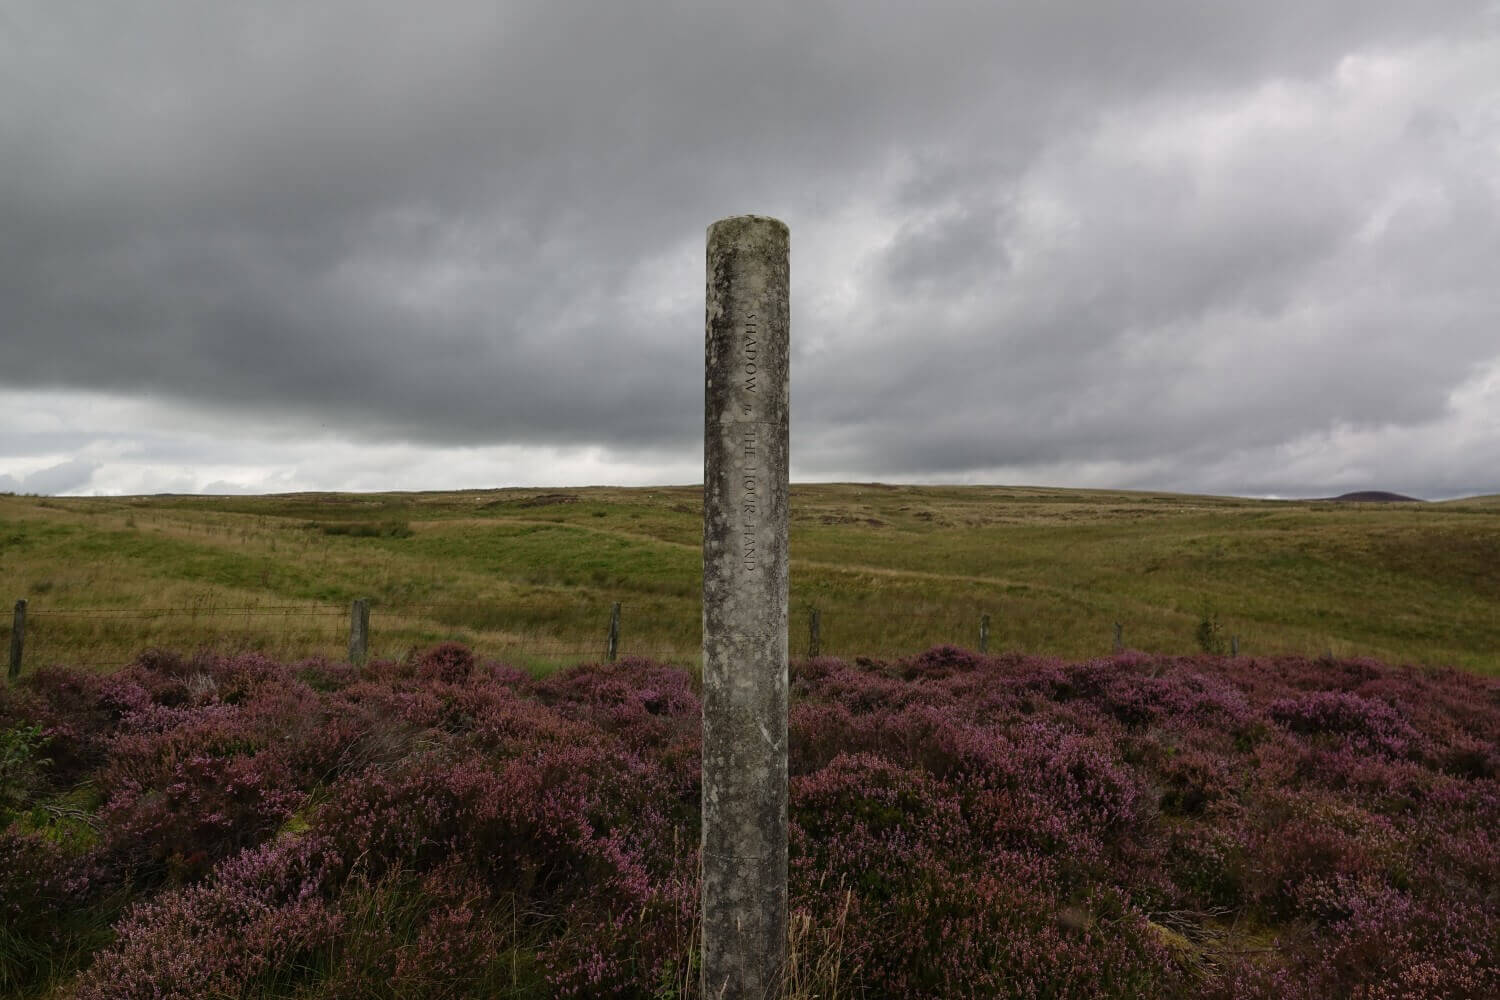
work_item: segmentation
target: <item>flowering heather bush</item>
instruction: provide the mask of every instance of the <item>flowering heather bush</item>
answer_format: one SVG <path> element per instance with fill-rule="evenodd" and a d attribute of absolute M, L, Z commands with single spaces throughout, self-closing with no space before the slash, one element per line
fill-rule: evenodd
<path fill-rule="evenodd" d="M 1494 998 L 1500 984 L 1500 682 L 1469 675 L 1347 662 L 1119 656 L 1079 664 L 942 647 L 896 663 L 814 659 L 793 666 L 790 735 L 794 996 L 939 997 Z M 67 998 L 696 997 L 700 703 L 688 673 L 640 660 L 579 668 L 538 680 L 446 643 L 402 663 L 281 665 L 256 656 L 186 658 L 155 650 L 111 677 L 49 669 L 1 690 L 0 994 Z"/>
<path fill-rule="evenodd" d="M 468 679 L 474 671 L 475 659 L 472 651 L 460 643 L 446 642 L 435 647 L 425 653 L 417 664 L 416 678 L 425 681 L 439 681 L 451 684 L 460 683 Z"/>
<path fill-rule="evenodd" d="M 1320 691 L 1289 699 L 1278 700 L 1269 707 L 1268 713 L 1273 720 L 1293 731 L 1313 738 L 1322 737 L 1332 741 L 1346 743 L 1358 752 L 1403 757 L 1420 751 L 1420 736 L 1392 704 L 1348 692 Z"/>

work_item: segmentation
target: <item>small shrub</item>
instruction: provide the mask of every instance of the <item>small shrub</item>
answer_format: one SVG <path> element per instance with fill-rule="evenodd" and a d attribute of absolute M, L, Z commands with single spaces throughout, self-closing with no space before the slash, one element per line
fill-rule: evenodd
<path fill-rule="evenodd" d="M 1223 628 L 1216 611 L 1211 604 L 1205 602 L 1200 612 L 1198 622 L 1195 629 L 1195 639 L 1200 649 L 1205 653 L 1213 655 L 1224 655 L 1227 651 L 1227 644 L 1223 634 Z"/>
<path fill-rule="evenodd" d="M 458 684 L 468 680 L 474 671 L 475 659 L 473 652 L 464 644 L 453 642 L 446 642 L 431 648 L 420 657 L 417 666 L 417 679 L 424 681 L 437 681 L 448 684 Z"/>
<path fill-rule="evenodd" d="M 7 814 L 21 808 L 33 794 L 40 782 L 39 771 L 51 762 L 40 755 L 47 741 L 40 724 L 0 730 L 0 826 L 7 820 Z"/>
<path fill-rule="evenodd" d="M 1346 742 L 1355 749 L 1364 752 L 1377 752 L 1399 757 L 1420 751 L 1422 742 L 1420 735 L 1394 706 L 1347 692 L 1322 691 L 1277 701 L 1269 706 L 1268 715 L 1276 722 L 1291 731 L 1315 739 L 1321 737 Z"/>

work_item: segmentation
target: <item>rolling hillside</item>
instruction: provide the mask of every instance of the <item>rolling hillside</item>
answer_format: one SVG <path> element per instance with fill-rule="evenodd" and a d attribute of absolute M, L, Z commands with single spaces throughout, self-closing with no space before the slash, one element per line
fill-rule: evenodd
<path fill-rule="evenodd" d="M 1154 653 L 1188 652 L 1237 637 L 1242 655 L 1334 653 L 1500 672 L 1500 503 L 1493 497 L 1441 503 L 1329 503 L 1030 488 L 794 485 L 791 500 L 792 654 L 806 652 L 809 610 L 820 610 L 822 652 L 838 656 L 889 655 L 946 643 L 975 647 L 981 616 L 990 615 L 990 649 L 1080 658 L 1110 651 L 1116 621 L 1128 647 Z M 25 670 L 54 661 L 110 670 L 148 646 L 262 650 L 278 656 L 343 656 L 350 599 L 372 598 L 372 655 L 396 659 L 440 639 L 461 639 L 479 652 L 535 668 L 603 656 L 611 603 L 622 603 L 621 652 L 691 663 L 699 642 L 700 491 L 697 487 L 221 497 L 63 498 L 0 496 L 0 598 L 29 600 Z"/>

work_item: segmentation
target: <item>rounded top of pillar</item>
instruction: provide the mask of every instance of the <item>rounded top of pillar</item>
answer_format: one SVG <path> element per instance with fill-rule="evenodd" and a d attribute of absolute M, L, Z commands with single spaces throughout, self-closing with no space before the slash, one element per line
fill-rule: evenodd
<path fill-rule="evenodd" d="M 785 223 L 773 217 L 754 215 L 742 215 L 724 218 L 709 226 L 707 234 L 709 245 L 728 243 L 735 244 L 758 243 L 769 243 L 785 245 L 789 240 L 789 228 Z"/>

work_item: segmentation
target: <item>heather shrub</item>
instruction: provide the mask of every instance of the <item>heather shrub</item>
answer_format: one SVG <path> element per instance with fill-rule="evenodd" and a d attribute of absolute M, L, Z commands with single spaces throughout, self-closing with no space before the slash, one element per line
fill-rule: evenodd
<path fill-rule="evenodd" d="M 240 990 L 270 981 L 289 979 L 329 946 L 341 929 L 342 920 L 327 894 L 326 851 L 317 838 L 309 837 L 263 846 L 222 862 L 205 883 L 183 888 L 137 906 L 120 922 L 116 944 L 98 955 L 72 994 L 81 1000 L 118 1000 L 129 997 L 150 997 L 165 1000 L 241 996 Z"/>
<path fill-rule="evenodd" d="M 612 873 L 588 819 L 587 774 L 578 770 L 518 759 L 495 763 L 479 758 L 454 759 L 435 753 L 391 773 L 373 769 L 334 788 L 318 814 L 319 829 L 326 828 L 330 846 L 341 858 L 363 858 L 366 871 L 379 876 L 387 866 L 399 865 L 419 874 L 455 855 L 487 859 L 484 876 L 494 889 L 529 894 L 535 891 L 553 895 L 577 892 Z"/>
<path fill-rule="evenodd" d="M 626 658 L 614 666 L 594 665 L 567 670 L 529 685 L 529 696 L 566 717 L 588 722 L 638 745 L 659 745 L 687 735 L 695 738 L 701 718 L 701 703 L 692 689 L 687 675 L 680 670 L 665 668 L 637 658 Z"/>
<path fill-rule="evenodd" d="M 294 813 L 306 794 L 296 786 L 290 771 L 273 751 L 218 756 L 202 753 L 170 762 L 148 783 L 109 776 L 109 796 L 100 812 L 106 851 L 132 865 L 139 878 L 169 873 L 179 880 L 205 874 L 217 861 L 265 839 Z"/>
<path fill-rule="evenodd" d="M 467 680 L 474 671 L 475 659 L 471 650 L 462 644 L 454 642 L 445 642 L 426 651 L 418 660 L 416 672 L 417 679 L 423 681 L 438 681 L 449 684 L 461 683 Z"/>
<path fill-rule="evenodd" d="M 64 784 L 79 780 L 105 759 L 107 734 L 121 713 L 119 706 L 104 697 L 109 680 L 96 675 L 50 667 L 45 667 L 22 677 L 21 685 L 9 699 L 14 706 L 13 722 L 40 724 L 47 739 L 50 776 L 57 783 Z"/>
<path fill-rule="evenodd" d="M 1171 830 L 1167 847 L 1167 856 L 1172 882 L 1178 893 L 1178 899 L 1190 909 L 1197 912 L 1231 911 L 1243 905 L 1251 877 L 1251 852 L 1244 838 L 1233 826 L 1213 823 L 1193 823 L 1177 826 Z"/>
<path fill-rule="evenodd" d="M 1108 663 L 1071 668 L 1066 675 L 1070 686 L 1111 716 L 1128 726 L 1144 727 L 1170 720 L 1175 726 L 1210 727 L 1237 733 L 1253 723 L 1254 717 L 1242 693 L 1220 678 L 1199 670 L 1204 665 L 1194 660 L 1183 661 L 1184 668 L 1191 664 L 1192 670 L 1180 669 L 1168 675 L 1119 670 L 1120 658 Z"/>
<path fill-rule="evenodd" d="M 103 797 L 101 824 L 105 834 L 103 849 L 147 880 L 169 873 L 179 880 L 201 876 L 219 860 L 270 835 L 296 810 L 306 796 L 307 779 L 298 775 L 281 750 L 299 702 L 295 690 L 266 688 L 254 703 L 227 704 L 218 700 L 217 691 L 203 688 L 196 705 L 179 703 L 172 687 L 143 685 L 174 704 L 150 700 L 122 715 L 109 745 L 109 761 L 95 773 L 94 784 Z"/>
<path fill-rule="evenodd" d="M 108 922 L 117 914 L 120 894 L 104 889 L 105 876 L 87 855 L 81 856 L 72 845 L 38 831 L 21 831 L 13 823 L 10 829 L 0 830 L 0 994 L 23 995 L 60 969 L 70 969 L 109 939 Z"/>
<path fill-rule="evenodd" d="M 942 647 L 892 663 L 821 658 L 792 664 L 790 730 L 793 995 L 940 997 L 1487 997 L 1500 995 L 1500 756 L 1500 681 L 1358 661 L 1116 655 L 1079 664 Z M 634 658 L 535 678 L 446 643 L 401 661 L 366 666 L 150 652 L 111 677 L 43 669 L 0 691 L 0 992 L 61 997 L 696 997 L 700 702 L 688 673 Z"/>
<path fill-rule="evenodd" d="M 1070 902 L 1035 886 L 1042 872 L 1022 859 L 1012 865 L 998 864 L 981 873 L 959 877 L 943 872 L 930 872 L 896 905 L 894 926 L 907 930 L 889 934 L 866 962 L 870 992 L 896 996 L 944 997 L 974 995 L 1038 998 L 1165 996 L 1181 992 L 1186 983 L 1180 963 L 1146 919 L 1109 890 Z"/>
<path fill-rule="evenodd" d="M 1112 891 L 1072 898 L 1058 893 L 1056 872 L 1044 859 L 970 842 L 945 855 L 933 848 L 956 831 L 946 827 L 935 842 L 898 828 L 834 845 L 836 862 L 829 865 L 808 829 L 794 823 L 793 898 L 801 901 L 812 922 L 846 922 L 839 954 L 842 979 L 854 995 L 918 997 L 983 996 L 1041 997 L 1170 995 L 1184 981 L 1180 964 L 1143 917 Z M 875 872 L 850 866 L 844 859 L 878 865 Z"/>
<path fill-rule="evenodd" d="M 1325 915 L 1316 933 L 1286 944 L 1276 965 L 1249 963 L 1235 956 L 1222 984 L 1211 995 L 1240 998 L 1295 998 L 1315 1000 L 1336 995 L 1381 1000 L 1485 1000 L 1500 992 L 1500 964 L 1495 953 L 1500 927 L 1492 910 L 1466 902 L 1433 904 L 1371 881 L 1335 876 L 1315 879 L 1303 889 L 1304 905 Z"/>
<path fill-rule="evenodd" d="M 1294 795 L 1269 793 L 1259 803 L 1262 810 L 1252 834 L 1255 860 L 1253 870 L 1257 900 L 1276 918 L 1307 917 L 1317 919 L 1320 915 L 1303 907 L 1306 882 L 1329 877 L 1379 878 L 1383 881 L 1409 882 L 1403 864 L 1402 839 L 1387 820 L 1331 795 Z"/>
<path fill-rule="evenodd" d="M 957 673 L 970 673 L 984 661 L 982 655 L 951 645 L 942 645 L 931 649 L 917 656 L 900 661 L 896 668 L 897 675 L 906 680 L 938 680 L 950 677 Z"/>
<path fill-rule="evenodd" d="M 1388 704 L 1347 692 L 1322 691 L 1274 702 L 1267 712 L 1273 720 L 1291 731 L 1315 740 L 1322 737 L 1346 743 L 1356 750 L 1367 753 L 1376 752 L 1398 757 L 1418 752 L 1421 745 L 1420 736 L 1395 708 Z"/>
<path fill-rule="evenodd" d="M 874 755 L 840 756 L 816 774 L 797 779 L 792 787 L 794 841 L 798 844 L 799 863 L 818 871 L 848 872 L 863 897 L 878 896 L 904 877 L 910 867 L 932 857 L 950 854 L 968 841 L 968 830 L 959 806 L 940 784 L 923 774 L 887 762 Z"/>

